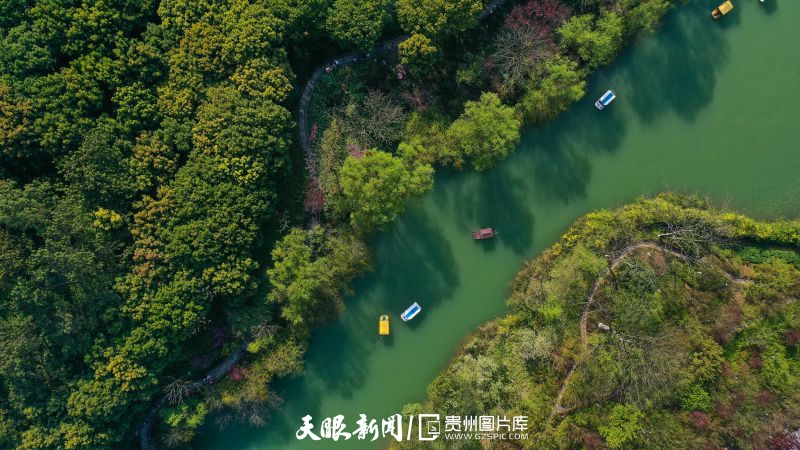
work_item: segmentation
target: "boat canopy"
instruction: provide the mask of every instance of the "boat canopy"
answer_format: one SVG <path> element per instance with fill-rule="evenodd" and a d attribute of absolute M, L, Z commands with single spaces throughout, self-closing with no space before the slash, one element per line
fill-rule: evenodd
<path fill-rule="evenodd" d="M 729 0 L 722 4 L 718 7 L 719 11 L 724 15 L 731 11 L 734 7 L 733 3 Z"/>
<path fill-rule="evenodd" d="M 597 101 L 595 105 L 598 110 L 602 110 L 606 106 L 612 102 L 616 97 L 615 93 L 611 90 L 609 90 L 601 96 Z"/>
<path fill-rule="evenodd" d="M 407 321 L 412 319 L 421 311 L 421 307 L 416 301 L 404 311 L 401 315 L 402 321 Z"/>
<path fill-rule="evenodd" d="M 474 230 L 472 234 L 474 239 L 479 240 L 494 237 L 495 233 L 494 229 L 492 228 L 480 228 L 482 229 Z"/>
<path fill-rule="evenodd" d="M 389 317 L 386 315 L 382 315 L 381 317 L 380 315 L 379 326 L 379 334 L 382 335 L 388 335 L 390 334 L 389 323 Z"/>

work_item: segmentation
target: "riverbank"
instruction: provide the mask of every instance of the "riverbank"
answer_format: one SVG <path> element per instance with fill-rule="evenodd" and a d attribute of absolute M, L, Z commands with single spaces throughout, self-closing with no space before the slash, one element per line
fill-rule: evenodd
<path fill-rule="evenodd" d="M 590 448 L 634 448 L 771 447 L 794 439 L 788 435 L 800 425 L 800 307 L 800 289 L 794 281 L 800 278 L 800 221 L 759 222 L 740 215 L 710 209 L 704 200 L 667 194 L 640 201 L 614 211 L 602 210 L 587 214 L 566 231 L 562 238 L 518 274 L 510 295 L 510 314 L 481 327 L 430 386 L 426 405 L 407 405 L 404 410 L 444 415 L 509 417 L 522 415 L 528 418 L 526 437 L 508 443 L 525 448 L 584 446 Z M 412 441 L 397 447 L 415 448 Z"/>

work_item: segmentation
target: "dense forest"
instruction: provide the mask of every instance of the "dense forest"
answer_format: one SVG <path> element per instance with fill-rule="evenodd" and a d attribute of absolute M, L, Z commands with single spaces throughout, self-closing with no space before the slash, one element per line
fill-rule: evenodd
<path fill-rule="evenodd" d="M 641 30 L 652 31 L 671 3 L 667 0 L 536 0 L 506 3 L 488 18 L 481 0 L 436 1 L 322 0 L 176 0 L 150 1 L 4 0 L 0 2 L 0 428 L 0 448 L 42 449 L 121 448 L 136 445 L 135 433 L 150 404 L 163 395 L 171 401 L 158 415 L 158 443 L 169 446 L 185 444 L 212 411 L 221 427 L 235 419 L 259 425 L 281 400 L 268 388 L 272 378 L 299 373 L 309 333 L 321 320 L 337 317 L 349 281 L 370 266 L 365 239 L 402 213 L 406 199 L 430 190 L 434 165 L 487 169 L 513 151 L 523 125 L 547 121 L 583 95 L 587 74 L 612 60 L 624 42 Z M 312 103 L 312 152 L 306 160 L 297 139 L 294 113 L 301 87 L 314 68 L 344 51 L 364 52 L 364 64 L 335 70 L 321 81 Z M 194 381 L 242 345 L 248 354 L 224 379 L 196 395 Z M 368 58 L 377 40 L 405 35 L 397 52 Z"/>
<path fill-rule="evenodd" d="M 428 388 L 428 405 L 406 404 L 406 415 L 422 410 L 447 415 L 529 416 L 530 437 L 514 444 L 514 448 L 761 448 L 782 449 L 797 448 L 792 434 L 800 425 L 800 222 L 759 222 L 746 217 L 714 209 L 701 199 L 665 193 L 618 209 L 592 212 L 577 221 L 556 244 L 518 273 L 510 296 L 510 314 L 485 325 L 464 343 L 457 355 Z M 482 448 L 480 441 L 439 441 L 429 447 L 417 442 L 403 443 L 399 448 Z"/>

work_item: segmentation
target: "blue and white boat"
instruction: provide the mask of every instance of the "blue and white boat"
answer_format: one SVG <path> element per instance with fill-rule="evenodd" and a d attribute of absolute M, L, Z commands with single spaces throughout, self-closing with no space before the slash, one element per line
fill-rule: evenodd
<path fill-rule="evenodd" d="M 401 315 L 401 319 L 404 321 L 408 321 L 412 319 L 421 312 L 421 306 L 416 302 L 415 302 L 405 310 Z"/>
<path fill-rule="evenodd" d="M 596 109 L 601 110 L 613 101 L 616 97 L 615 93 L 611 90 L 609 90 L 595 103 Z"/>

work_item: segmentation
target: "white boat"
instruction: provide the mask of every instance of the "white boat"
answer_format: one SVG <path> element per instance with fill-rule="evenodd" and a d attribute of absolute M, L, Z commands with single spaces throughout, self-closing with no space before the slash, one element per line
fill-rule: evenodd
<path fill-rule="evenodd" d="M 405 310 L 401 315 L 401 319 L 404 321 L 408 321 L 412 319 L 421 312 L 421 306 L 416 302 L 415 302 Z"/>
<path fill-rule="evenodd" d="M 596 109 L 601 110 L 613 101 L 616 97 L 615 93 L 611 90 L 609 90 L 595 103 Z"/>

